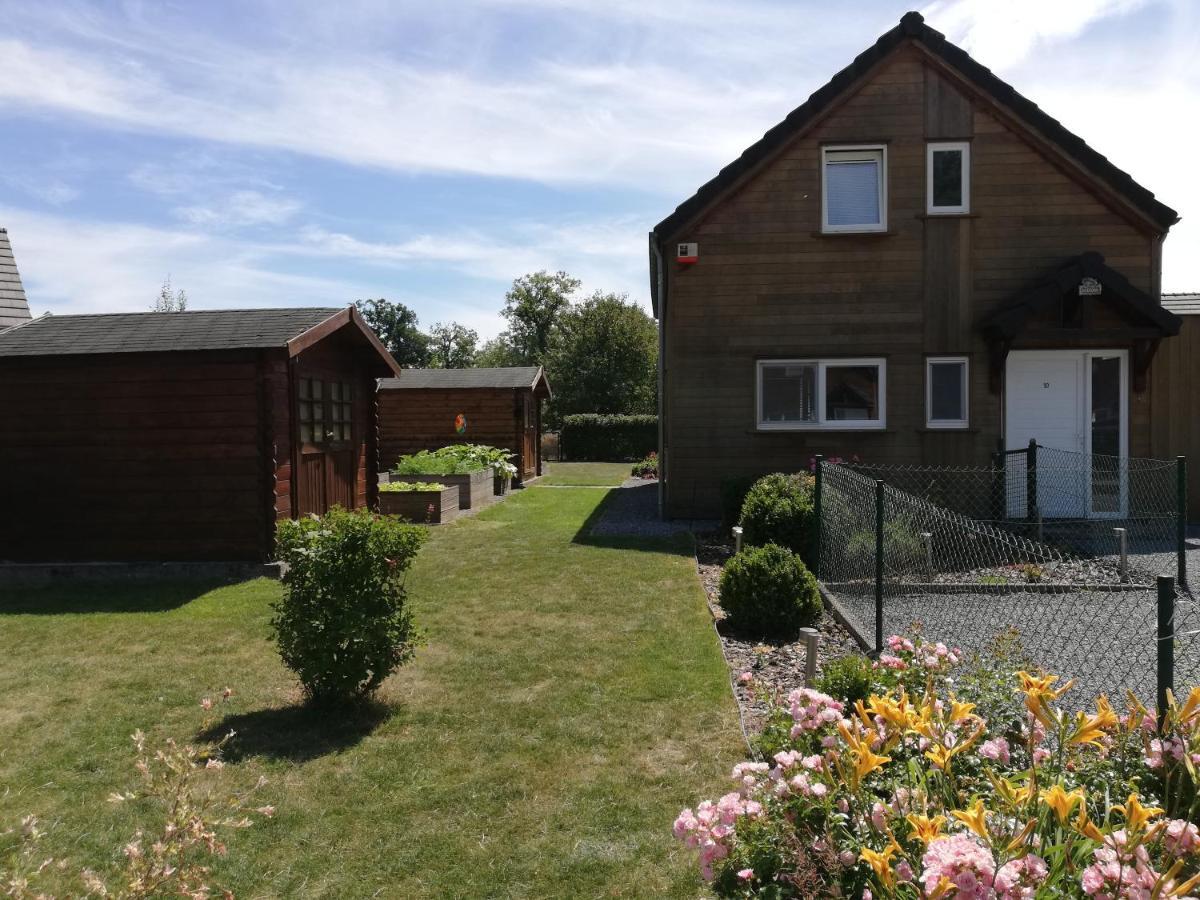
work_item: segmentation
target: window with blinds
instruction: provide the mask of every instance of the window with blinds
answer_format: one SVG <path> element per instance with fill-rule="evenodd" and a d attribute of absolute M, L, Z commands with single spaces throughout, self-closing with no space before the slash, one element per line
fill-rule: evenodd
<path fill-rule="evenodd" d="M 849 147 L 822 147 L 822 230 L 826 232 L 869 232 L 886 230 L 886 147 L 881 145 Z"/>

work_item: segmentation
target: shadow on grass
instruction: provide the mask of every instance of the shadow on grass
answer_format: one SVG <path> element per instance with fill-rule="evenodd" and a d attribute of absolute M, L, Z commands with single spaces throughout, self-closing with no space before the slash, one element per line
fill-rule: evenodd
<path fill-rule="evenodd" d="M 572 543 L 587 546 L 689 556 L 695 555 L 694 539 L 688 531 L 681 531 L 671 534 L 635 533 L 615 534 L 595 533 L 596 527 L 609 512 L 627 519 L 630 532 L 642 526 L 649 531 L 662 522 L 657 517 L 657 482 L 629 488 L 611 488 L 573 536 Z"/>
<path fill-rule="evenodd" d="M 64 615 L 68 614 L 164 612 L 179 608 L 216 589 L 231 584 L 228 580 L 208 579 L 183 581 L 111 582 L 80 582 L 72 584 L 20 587 L 6 587 L 0 594 L 0 614 Z"/>
<path fill-rule="evenodd" d="M 341 709 L 307 704 L 270 708 L 229 716 L 197 735 L 197 740 L 208 742 L 220 741 L 232 730 L 235 734 L 224 748 L 224 759 L 234 762 L 253 757 L 304 762 L 354 747 L 390 718 L 393 710 L 385 704 L 375 701 L 366 701 Z"/>

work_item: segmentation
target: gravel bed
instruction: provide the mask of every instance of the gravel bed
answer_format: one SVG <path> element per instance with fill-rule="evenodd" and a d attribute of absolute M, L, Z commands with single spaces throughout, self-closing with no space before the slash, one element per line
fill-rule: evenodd
<path fill-rule="evenodd" d="M 1080 590 L 1057 593 L 1015 592 L 999 594 L 943 593 L 888 594 L 884 600 L 884 634 L 911 632 L 915 624 L 931 640 L 940 640 L 970 652 L 984 650 L 1000 632 L 1015 629 L 1030 660 L 1051 672 L 1076 679 L 1076 686 L 1063 701 L 1085 706 L 1100 693 L 1121 699 L 1130 688 L 1143 700 L 1152 702 L 1155 694 L 1157 605 L 1155 591 L 1089 592 Z M 839 593 L 835 598 L 862 635 L 874 639 L 874 594 L 866 590 L 858 594 Z M 1192 683 L 1192 663 L 1178 667 L 1177 683 Z M 1185 620 L 1185 610 L 1180 607 L 1180 624 Z"/>
<path fill-rule="evenodd" d="M 755 733 L 761 730 L 766 712 L 766 703 L 763 697 L 752 693 L 735 678 L 744 671 L 751 671 L 759 685 L 767 687 L 771 695 L 784 696 L 795 688 L 803 687 L 806 661 L 805 648 L 803 642 L 766 642 L 744 639 L 726 625 L 726 614 L 719 604 L 718 584 L 723 566 L 734 550 L 733 542 L 716 531 L 697 534 L 697 557 L 699 574 L 707 594 L 709 607 L 714 618 L 725 658 L 734 679 L 734 688 L 744 724 L 748 732 Z M 817 670 L 819 675 L 824 663 L 831 659 L 860 651 L 857 642 L 827 610 L 817 625 L 820 636 Z"/>

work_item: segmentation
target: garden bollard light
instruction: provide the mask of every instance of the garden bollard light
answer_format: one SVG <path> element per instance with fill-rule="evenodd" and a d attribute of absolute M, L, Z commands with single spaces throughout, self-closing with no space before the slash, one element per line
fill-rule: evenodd
<path fill-rule="evenodd" d="M 740 526 L 735 526 L 732 528 L 732 532 L 735 542 L 735 552 L 740 553 L 742 549 L 743 539 L 743 528 Z"/>
<path fill-rule="evenodd" d="M 927 579 L 930 583 L 934 581 L 934 572 L 932 542 L 932 533 L 928 532 L 921 532 L 921 537 L 924 543 L 926 560 L 926 567 Z"/>
<path fill-rule="evenodd" d="M 1129 580 L 1128 571 L 1128 561 L 1127 530 L 1123 527 L 1117 527 L 1113 529 L 1118 541 L 1119 551 L 1119 577 L 1122 582 L 1126 582 Z"/>
<path fill-rule="evenodd" d="M 800 636 L 805 648 L 805 686 L 811 688 L 815 685 L 820 635 L 816 628 L 806 627 L 800 629 Z"/>

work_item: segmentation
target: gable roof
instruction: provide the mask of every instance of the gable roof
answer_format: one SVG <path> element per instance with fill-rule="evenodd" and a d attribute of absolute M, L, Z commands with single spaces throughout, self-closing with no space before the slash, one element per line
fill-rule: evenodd
<path fill-rule="evenodd" d="M 1128 202 L 1164 231 L 1180 219 L 1174 210 L 1155 199 L 1154 194 L 1134 181 L 1131 177 L 990 71 L 925 23 L 918 12 L 907 12 L 898 25 L 881 36 L 874 44 L 765 134 L 655 227 L 652 234 L 661 239 L 668 238 L 743 176 L 797 135 L 829 108 L 854 83 L 888 55 L 907 41 L 913 41 L 959 74 L 977 89 L 1007 109 L 1027 126 Z"/>
<path fill-rule="evenodd" d="M 31 319 L 31 315 L 28 303 L 16 265 L 13 253 L 6 229 L 0 227 L 0 331 L 12 326 L 21 324 Z"/>
<path fill-rule="evenodd" d="M 544 386 L 546 394 L 551 392 L 543 368 L 538 366 L 523 367 L 506 367 L 451 369 L 403 369 L 399 377 L 382 379 L 379 384 L 379 390 L 424 389 L 526 389 L 539 387 L 539 381 Z"/>
<path fill-rule="evenodd" d="M 1058 305 L 1067 293 L 1078 288 L 1084 277 L 1092 277 L 1100 283 L 1105 298 L 1112 301 L 1129 313 L 1147 323 L 1165 337 L 1178 334 L 1182 323 L 1178 316 L 1133 285 L 1120 273 L 1105 264 L 1103 255 L 1095 252 L 1089 252 L 1070 259 L 1059 269 L 1018 294 L 1008 303 L 983 320 L 980 327 L 989 338 L 1011 339 L 1021 332 L 1032 316 Z"/>
<path fill-rule="evenodd" d="M 349 326 L 359 341 L 371 347 L 379 358 L 375 374 L 396 374 L 402 370 L 353 307 L 339 308 L 286 308 L 64 315 L 58 316 L 48 314 L 0 332 L 0 358 L 67 355 L 255 349 L 284 349 L 292 357 L 338 330 Z"/>
<path fill-rule="evenodd" d="M 1163 293 L 1162 298 L 1162 307 L 1177 315 L 1200 315 L 1200 293 Z"/>

